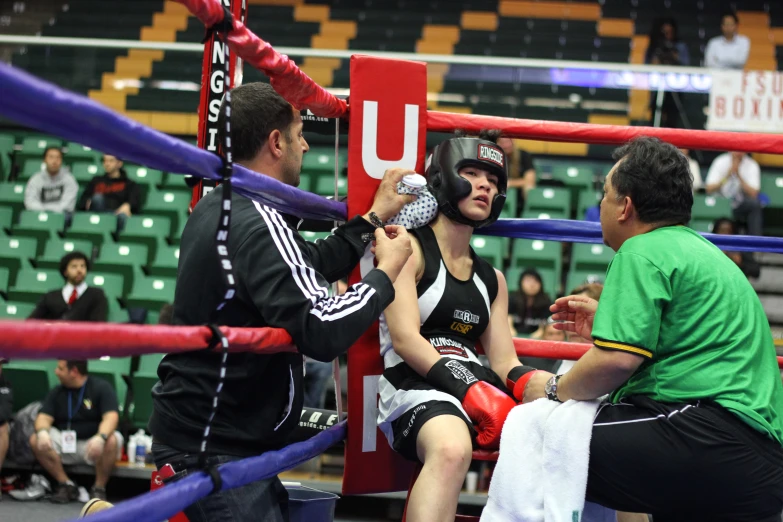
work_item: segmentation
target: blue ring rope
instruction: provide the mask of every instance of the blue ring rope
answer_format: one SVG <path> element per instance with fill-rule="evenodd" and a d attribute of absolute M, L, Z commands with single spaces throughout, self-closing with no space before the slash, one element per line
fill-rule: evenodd
<path fill-rule="evenodd" d="M 222 481 L 222 490 L 234 489 L 256 481 L 271 478 L 322 453 L 331 446 L 345 439 L 347 428 L 347 421 L 343 421 L 305 441 L 292 444 L 279 450 L 266 452 L 261 455 L 223 464 L 218 468 Z M 209 494 L 213 488 L 212 479 L 204 472 L 198 471 L 180 480 L 156 490 L 122 502 L 110 509 L 91 515 L 88 519 L 94 522 L 136 522 L 140 520 L 155 522 L 166 520 Z M 68 522 L 75 522 L 80 519 L 73 519 Z"/>

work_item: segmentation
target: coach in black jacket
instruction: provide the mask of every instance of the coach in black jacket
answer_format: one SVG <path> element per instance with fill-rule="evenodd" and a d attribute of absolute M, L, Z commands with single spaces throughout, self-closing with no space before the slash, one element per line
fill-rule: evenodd
<path fill-rule="evenodd" d="M 327 283 L 349 275 L 366 249 L 361 234 L 376 232 L 368 217 L 355 217 L 336 229 L 333 236 L 313 244 L 302 239 L 297 230 L 299 219 L 233 194 L 229 252 L 238 294 L 219 312 L 218 324 L 242 327 L 280 327 L 288 330 L 300 352 L 269 355 L 231 354 L 228 359 L 225 383 L 211 430 L 208 448 L 212 465 L 283 447 L 299 419 L 303 400 L 303 355 L 326 362 L 345 352 L 378 317 L 394 297 L 393 283 L 412 250 L 405 229 L 395 228 L 392 240 L 379 229 L 375 235 L 377 266 L 343 295 L 330 297 Z M 158 368 L 159 381 L 152 390 L 154 410 L 148 426 L 153 435 L 153 454 L 158 468 L 170 463 L 179 474 L 193 471 L 218 378 L 221 355 L 202 352 L 166 355 Z M 300 114 L 266 83 L 250 83 L 232 90 L 232 148 L 237 163 L 293 186 L 298 185 L 303 153 L 310 149 L 303 137 Z M 205 325 L 225 294 L 214 238 L 221 205 L 222 187 L 215 188 L 197 204 L 182 234 L 174 309 L 175 324 Z M 286 495 L 276 478 L 211 495 L 184 511 L 191 521 L 284 521 Z M 371 209 L 383 222 L 395 215 L 410 198 L 396 194 L 396 186 L 405 171 L 394 168 L 386 174 Z"/>
<path fill-rule="evenodd" d="M 85 254 L 76 250 L 66 255 L 61 259 L 59 269 L 67 284 L 62 288 L 46 293 L 39 301 L 28 319 L 105 322 L 107 318 L 108 304 L 106 297 L 102 289 L 95 287 L 87 287 L 86 278 L 89 267 L 89 261 Z"/>

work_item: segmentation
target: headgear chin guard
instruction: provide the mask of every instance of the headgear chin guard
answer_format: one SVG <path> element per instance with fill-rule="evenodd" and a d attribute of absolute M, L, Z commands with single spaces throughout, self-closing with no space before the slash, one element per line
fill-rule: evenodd
<path fill-rule="evenodd" d="M 457 222 L 477 228 L 483 227 L 495 222 L 499 217 L 505 204 L 508 180 L 507 158 L 502 148 L 493 142 L 477 138 L 462 137 L 449 139 L 435 147 L 426 170 L 429 190 L 436 198 L 440 212 Z M 498 176 L 498 193 L 491 203 L 491 212 L 487 219 L 479 221 L 464 217 L 458 207 L 459 202 L 470 195 L 472 191 L 471 183 L 459 175 L 459 170 L 467 166 L 475 166 Z"/>

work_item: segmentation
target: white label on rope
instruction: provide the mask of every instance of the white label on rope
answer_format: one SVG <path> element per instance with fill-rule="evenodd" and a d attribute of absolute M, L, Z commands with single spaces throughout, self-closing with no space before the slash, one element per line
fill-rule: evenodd
<path fill-rule="evenodd" d="M 378 392 L 380 375 L 367 375 L 363 377 L 363 420 L 362 443 L 362 452 L 372 452 L 376 451 L 378 407 Z"/>
<path fill-rule="evenodd" d="M 366 100 L 363 106 L 362 161 L 364 169 L 371 178 L 382 179 L 386 170 L 395 167 L 404 168 L 414 170 L 416 166 L 418 141 L 419 109 L 417 105 L 405 104 L 405 112 L 403 142 L 403 153 L 401 158 L 396 160 L 383 160 L 379 158 L 377 152 L 378 118 L 378 102 Z"/>

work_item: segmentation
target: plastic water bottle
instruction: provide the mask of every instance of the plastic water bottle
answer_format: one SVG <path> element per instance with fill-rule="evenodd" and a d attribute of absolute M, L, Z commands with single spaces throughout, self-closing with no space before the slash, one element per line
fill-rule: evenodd
<path fill-rule="evenodd" d="M 142 439 L 136 441 L 136 446 L 135 461 L 136 465 L 142 467 L 145 465 L 146 453 L 146 442 L 144 441 L 142 435 Z"/>
<path fill-rule="evenodd" d="M 136 453 L 136 447 L 137 445 L 135 435 L 130 435 L 129 440 L 127 445 L 127 449 L 128 465 L 135 465 Z"/>

